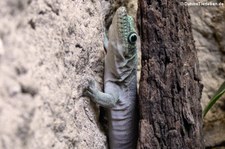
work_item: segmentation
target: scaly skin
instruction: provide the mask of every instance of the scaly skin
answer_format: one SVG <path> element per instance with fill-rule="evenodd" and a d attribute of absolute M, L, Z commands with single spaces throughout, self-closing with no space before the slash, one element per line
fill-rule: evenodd
<path fill-rule="evenodd" d="M 134 22 L 132 18 L 128 15 L 125 7 L 121 7 L 117 9 L 115 14 L 111 25 L 108 32 L 108 39 L 105 40 L 105 46 L 107 53 L 105 59 L 104 87 L 104 93 L 98 90 L 95 85 L 94 81 L 90 81 L 88 86 L 85 91 L 85 95 L 89 96 L 94 101 L 104 107 L 108 108 L 109 130 L 109 139 L 110 149 L 135 149 L 137 140 L 138 132 L 138 126 L 137 93 L 137 50 L 136 45 L 137 35 L 134 26 Z"/>

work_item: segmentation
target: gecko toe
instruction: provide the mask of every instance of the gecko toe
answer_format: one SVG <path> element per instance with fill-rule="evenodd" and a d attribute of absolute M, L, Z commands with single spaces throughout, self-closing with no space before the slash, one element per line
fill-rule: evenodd
<path fill-rule="evenodd" d="M 92 95 L 92 94 L 89 90 L 85 89 L 87 90 L 84 90 L 83 95 L 85 97 L 91 97 Z"/>

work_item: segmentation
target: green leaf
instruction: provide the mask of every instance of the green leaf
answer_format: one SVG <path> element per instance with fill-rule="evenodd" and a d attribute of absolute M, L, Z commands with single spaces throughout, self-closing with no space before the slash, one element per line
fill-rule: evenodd
<path fill-rule="evenodd" d="M 208 104 L 205 108 L 203 112 L 203 116 L 204 118 L 207 113 L 212 107 L 216 102 L 225 92 L 225 80 L 223 83 L 214 95 Z"/>

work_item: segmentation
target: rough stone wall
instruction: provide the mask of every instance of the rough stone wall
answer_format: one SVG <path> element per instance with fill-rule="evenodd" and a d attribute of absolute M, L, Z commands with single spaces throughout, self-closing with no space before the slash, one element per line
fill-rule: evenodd
<path fill-rule="evenodd" d="M 91 76 L 95 78 L 98 82 L 102 82 L 103 59 L 104 50 L 102 45 L 103 37 L 103 19 L 101 11 L 102 7 L 100 1 L 60 0 L 1 0 L 0 3 L 0 102 L 0 149 L 48 149 L 52 148 L 57 149 L 85 149 L 89 148 L 96 149 L 102 149 L 106 148 L 106 138 L 100 128 L 98 121 L 96 105 L 90 102 L 89 99 L 81 97 L 82 85 L 85 77 Z"/>
<path fill-rule="evenodd" d="M 210 6 L 206 7 L 202 6 L 201 7 L 197 6 L 189 6 L 189 11 L 191 16 L 192 22 L 193 34 L 195 41 L 196 48 L 198 49 L 198 56 L 200 64 L 200 69 L 202 77 L 202 82 L 204 86 L 202 97 L 202 105 L 203 109 L 206 106 L 210 99 L 218 88 L 225 80 L 225 0 L 221 0 L 219 1 L 210 1 L 213 2 L 223 2 L 224 6 L 220 7 Z M 217 103 L 207 115 L 204 119 L 204 131 L 205 141 L 206 147 L 224 146 L 225 138 L 225 124 L 224 126 L 225 118 L 225 97 Z M 200 2 L 193 0 L 189 0 L 189 2 Z M 209 1 L 203 1 L 206 2 L 211 2 Z"/>

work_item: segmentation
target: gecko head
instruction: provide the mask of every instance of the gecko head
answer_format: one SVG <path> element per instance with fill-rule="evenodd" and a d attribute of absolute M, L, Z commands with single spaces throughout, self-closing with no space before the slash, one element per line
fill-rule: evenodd
<path fill-rule="evenodd" d="M 112 34 L 115 42 L 116 40 L 117 49 L 125 50 L 129 50 L 130 51 L 125 51 L 124 50 L 125 54 L 129 54 L 131 52 L 136 50 L 136 42 L 138 38 L 138 36 L 136 32 L 135 27 L 134 21 L 132 17 L 128 15 L 127 11 L 125 7 L 119 7 L 114 15 L 112 23 L 110 27 L 111 28 L 109 32 L 110 32 L 112 38 Z"/>

